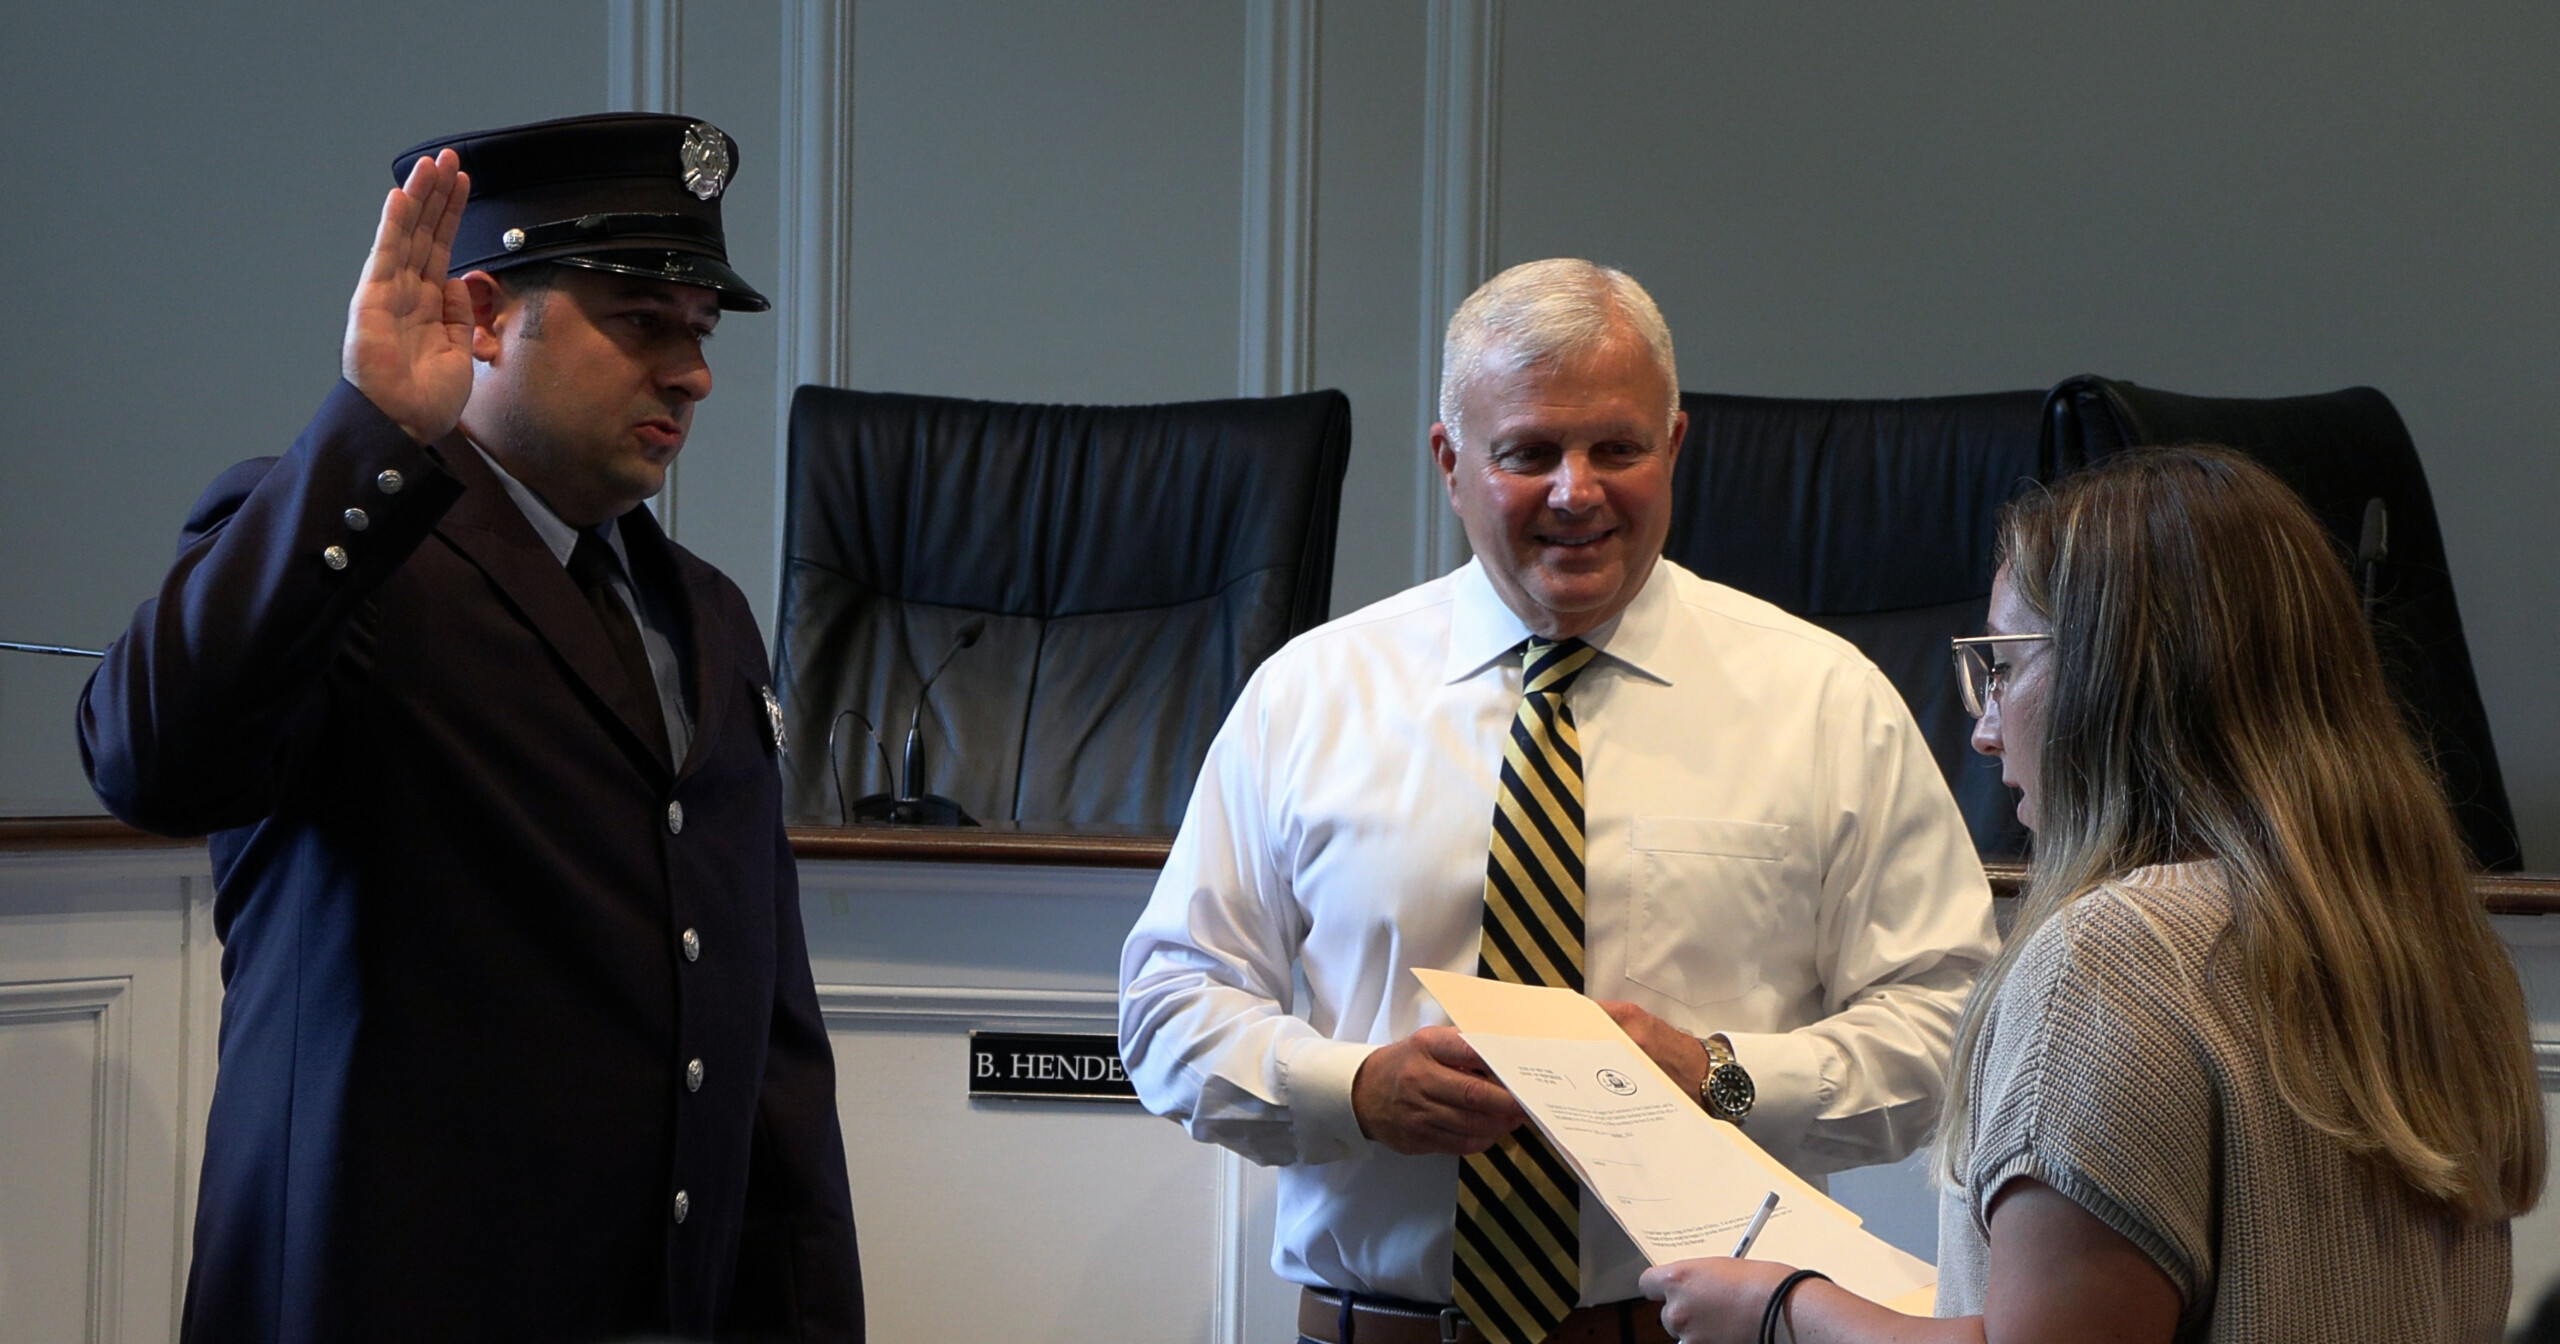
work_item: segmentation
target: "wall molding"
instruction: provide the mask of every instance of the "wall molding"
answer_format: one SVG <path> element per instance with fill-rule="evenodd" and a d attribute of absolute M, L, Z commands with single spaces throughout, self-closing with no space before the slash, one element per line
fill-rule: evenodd
<path fill-rule="evenodd" d="M 1215 1280 L 1209 1338 L 1219 1344 L 1251 1344 L 1248 1285 L 1255 1270 L 1267 1263 L 1269 1248 L 1252 1246 L 1250 1198 L 1246 1160 L 1234 1150 L 1220 1147 L 1217 1155 L 1215 1233 Z"/>
<path fill-rule="evenodd" d="M 607 106 L 616 111 L 681 112 L 683 0 L 609 0 L 607 27 Z"/>
<path fill-rule="evenodd" d="M 1245 96 L 1238 392 L 1244 396 L 1270 396 L 1306 391 L 1312 387 L 1315 238 L 1314 212 L 1321 0 L 1246 0 Z"/>
<path fill-rule="evenodd" d="M 201 1163 L 218 1065 L 222 993 L 221 950 L 213 915 L 217 884 L 207 875 L 181 878 L 180 889 L 182 899 L 180 1000 L 180 1057 L 175 1112 L 182 1126 L 176 1138 L 173 1256 L 171 1303 L 182 1303 L 190 1272 Z"/>
<path fill-rule="evenodd" d="M 956 901 L 987 898 L 1084 901 L 1099 900 L 1144 904 L 1158 876 L 1150 870 L 1059 867 L 1042 865 L 972 865 L 918 861 L 802 860 L 799 867 L 804 904 L 824 895 L 832 902 L 924 898 L 943 905 Z"/>
<path fill-rule="evenodd" d="M 1026 989 L 836 983 L 815 987 L 822 1015 L 830 1027 L 885 1023 L 972 1024 L 993 1021 L 1040 1024 L 1048 1027 L 1116 1030 L 1119 998 L 1114 990 Z"/>
<path fill-rule="evenodd" d="M 647 111 L 673 113 L 681 112 L 683 0 L 608 0 L 607 36 L 607 109 L 619 111 Z M 681 460 L 669 465 L 662 491 L 649 503 L 661 527 L 672 540 L 680 536 Z"/>
<path fill-rule="evenodd" d="M 92 1025 L 94 1048 L 90 1101 L 89 1264 L 85 1340 L 99 1343 L 120 1339 L 119 1311 L 123 1300 L 127 1210 L 126 1189 L 130 1137 L 129 1108 L 133 1064 L 126 996 L 133 983 L 130 975 L 81 979 L 0 984 L 0 1026 L 87 1019 Z"/>
<path fill-rule="evenodd" d="M 191 877 L 210 877 L 209 852 L 201 846 L 182 848 L 109 848 L 0 852 L 0 910 L 16 913 L 55 908 L 108 909 L 126 908 L 169 909 L 179 897 L 176 884 Z"/>
<path fill-rule="evenodd" d="M 781 551 L 788 523 L 790 402 L 801 384 L 850 386 L 849 307 L 852 260 L 854 0 L 784 0 L 781 29 L 781 153 L 778 215 L 780 222 L 776 408 L 774 550 L 776 570 L 770 591 L 779 591 Z"/>
<path fill-rule="evenodd" d="M 1427 0 L 1423 193 L 1417 375 L 1420 437 L 1427 443 L 1429 426 L 1437 421 L 1438 376 L 1443 330 L 1452 311 L 1486 278 L 1496 253 L 1502 0 Z M 1468 554 L 1461 525 L 1447 507 L 1445 487 L 1429 454 L 1418 457 L 1414 523 L 1414 581 L 1425 582 L 1463 563 Z"/>

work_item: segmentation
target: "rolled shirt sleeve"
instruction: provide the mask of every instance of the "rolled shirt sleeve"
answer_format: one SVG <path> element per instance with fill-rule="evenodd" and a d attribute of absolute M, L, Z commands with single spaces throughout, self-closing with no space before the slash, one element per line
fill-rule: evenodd
<path fill-rule="evenodd" d="M 1351 1081 L 1373 1045 L 1327 1038 L 1289 1010 L 1303 930 L 1288 875 L 1275 865 L 1264 824 L 1257 738 L 1266 727 L 1259 675 L 1250 684 L 1213 745 L 1151 902 L 1123 946 L 1120 1045 L 1131 1078 L 1149 1109 L 1180 1122 L 1195 1139 L 1221 1144 L 1267 1166 L 1364 1156 L 1370 1149 L 1351 1111 Z"/>

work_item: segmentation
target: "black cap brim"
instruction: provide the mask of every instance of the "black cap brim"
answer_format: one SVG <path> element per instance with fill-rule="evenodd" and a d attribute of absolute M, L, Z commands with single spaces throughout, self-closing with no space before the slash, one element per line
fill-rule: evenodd
<path fill-rule="evenodd" d="M 716 293 L 722 310 L 755 313 L 769 311 L 772 303 L 720 259 L 697 253 L 650 250 L 616 252 L 541 258 L 556 264 L 707 288 Z"/>

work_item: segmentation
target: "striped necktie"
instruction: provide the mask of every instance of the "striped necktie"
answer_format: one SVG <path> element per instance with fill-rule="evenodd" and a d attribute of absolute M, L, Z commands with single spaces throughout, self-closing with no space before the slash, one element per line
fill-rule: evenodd
<path fill-rule="evenodd" d="M 1581 746 L 1565 692 L 1597 652 L 1577 638 L 1554 643 L 1532 637 L 1524 648 L 1524 692 L 1505 745 L 1484 896 L 1478 975 L 1514 983 L 1582 989 L 1584 984 L 1584 806 Z M 1453 1300 L 1494 1344 L 1538 1344 L 1571 1311 L 1579 1296 L 1578 1179 L 1531 1126 L 1522 1126 L 1486 1152 L 1463 1158 L 1456 1222 Z"/>

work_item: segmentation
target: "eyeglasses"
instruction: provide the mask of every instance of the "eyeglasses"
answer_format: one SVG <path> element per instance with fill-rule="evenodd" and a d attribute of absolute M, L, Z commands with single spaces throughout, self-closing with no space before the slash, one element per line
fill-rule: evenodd
<path fill-rule="evenodd" d="M 1991 646 L 2006 643 L 2051 641 L 2050 632 L 1962 637 L 1951 640 L 1953 660 L 1964 708 L 1973 717 L 1980 718 L 1996 698 L 2009 664 L 1992 661 Z"/>

